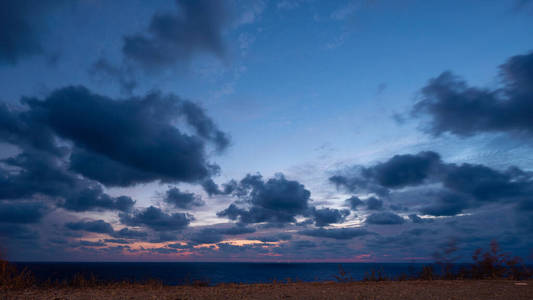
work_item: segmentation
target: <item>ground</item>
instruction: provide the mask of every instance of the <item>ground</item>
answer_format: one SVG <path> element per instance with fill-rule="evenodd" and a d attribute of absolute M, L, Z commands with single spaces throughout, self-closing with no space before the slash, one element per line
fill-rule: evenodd
<path fill-rule="evenodd" d="M 394 300 L 453 300 L 457 299 L 480 300 L 496 299 L 511 300 L 533 299 L 533 281 L 525 281 L 519 282 L 507 280 L 473 281 L 453 281 L 405 281 L 336 283 L 332 282 L 308 283 L 238 284 L 227 284 L 210 287 L 138 285 L 107 287 L 68 288 L 39 288 L 14 291 L 0 291 L 0 299 L 134 299 L 268 299 L 338 299 L 381 300 L 389 299 Z"/>

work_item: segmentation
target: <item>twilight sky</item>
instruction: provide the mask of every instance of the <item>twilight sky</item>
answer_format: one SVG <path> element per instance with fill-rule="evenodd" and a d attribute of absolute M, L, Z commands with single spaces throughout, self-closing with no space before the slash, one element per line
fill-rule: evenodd
<path fill-rule="evenodd" d="M 0 249 L 10 260 L 55 261 L 359 261 L 396 262 L 428 261 L 451 241 L 457 245 L 462 260 L 468 261 L 473 250 L 495 240 L 508 252 L 533 260 L 533 2 L 525 0 L 417 1 L 354 0 L 338 1 L 302 0 L 191 0 L 163 1 L 119 0 L 9 0 L 0 2 Z"/>

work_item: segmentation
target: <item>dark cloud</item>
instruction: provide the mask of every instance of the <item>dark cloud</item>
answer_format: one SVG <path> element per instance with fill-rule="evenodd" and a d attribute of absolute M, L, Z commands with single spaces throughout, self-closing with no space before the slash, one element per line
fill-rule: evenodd
<path fill-rule="evenodd" d="M 339 228 L 329 229 L 319 228 L 317 229 L 311 229 L 305 230 L 298 232 L 299 234 L 309 236 L 315 237 L 328 238 L 340 240 L 352 239 L 352 238 L 365 236 L 371 233 L 366 230 L 362 228 Z"/>
<path fill-rule="evenodd" d="M 447 192 L 441 192 L 437 198 L 437 200 L 433 203 L 420 209 L 420 212 L 427 215 L 438 216 L 453 216 L 458 214 L 470 206 L 468 198 L 460 194 Z"/>
<path fill-rule="evenodd" d="M 122 228 L 121 230 L 115 231 L 111 234 L 112 237 L 122 239 L 144 239 L 147 237 L 147 233 L 142 231 L 133 230 L 128 228 Z"/>
<path fill-rule="evenodd" d="M 75 148 L 70 157 L 70 169 L 75 172 L 79 172 L 88 178 L 96 180 L 108 186 L 127 186 L 142 182 L 148 182 L 156 180 L 157 176 L 152 173 L 143 171 L 131 166 L 126 165 L 109 158 L 109 157 L 92 152 L 77 148 Z"/>
<path fill-rule="evenodd" d="M 429 151 L 425 152 L 421 152 L 415 155 L 405 154 L 407 155 L 396 155 L 384 163 L 380 163 L 370 168 L 365 168 L 363 171 L 363 176 L 368 179 L 372 179 L 382 186 L 389 188 L 399 188 L 412 185 L 419 185 L 427 178 L 431 171 L 434 171 L 434 167 L 440 162 L 440 156 L 434 152 Z"/>
<path fill-rule="evenodd" d="M 46 212 L 47 208 L 41 203 L 27 202 L 4 203 L 0 202 L 0 223 L 19 223 L 23 224 L 28 223 L 38 223 Z"/>
<path fill-rule="evenodd" d="M 24 149 L 32 148 L 39 149 L 55 154 L 60 154 L 62 151 L 56 144 L 53 133 L 45 127 L 37 120 L 30 115 L 27 111 L 18 111 L 10 108 L 4 103 L 0 103 L 0 139 L 5 142 L 15 145 L 17 145 Z"/>
<path fill-rule="evenodd" d="M 311 241 L 307 240 L 294 240 L 296 241 L 292 241 L 289 246 L 291 250 L 296 251 L 298 251 L 306 249 L 313 248 L 317 247 L 317 244 Z"/>
<path fill-rule="evenodd" d="M 365 203 L 356 196 L 353 196 L 345 200 L 346 205 L 350 207 L 353 210 L 357 210 L 357 207 L 364 204 Z"/>
<path fill-rule="evenodd" d="M 224 135 L 212 125 L 199 135 L 187 135 L 173 125 L 182 115 L 191 127 L 197 131 L 197 121 L 184 111 L 184 106 L 189 107 L 195 105 L 175 96 L 164 96 L 158 93 L 153 93 L 141 98 L 131 98 L 118 101 L 92 93 L 84 87 L 67 87 L 54 92 L 44 100 L 28 99 L 24 101 L 30 109 L 29 114 L 60 137 L 72 141 L 76 147 L 74 154 L 72 169 L 90 178 L 111 186 L 116 185 L 123 186 L 155 180 L 195 182 L 207 178 L 219 169 L 215 166 L 208 164 L 205 157 L 205 141 L 211 142 L 219 149 L 228 145 L 217 136 Z M 118 176 L 109 176 L 110 171 L 116 171 Z"/>
<path fill-rule="evenodd" d="M 368 216 L 365 221 L 367 224 L 382 225 L 397 225 L 405 223 L 405 220 L 400 216 L 391 212 L 378 212 L 380 213 L 375 213 Z"/>
<path fill-rule="evenodd" d="M 228 147 L 230 142 L 229 138 L 226 133 L 219 130 L 215 124 L 212 119 L 207 116 L 204 109 L 197 104 L 189 101 L 183 101 L 181 107 L 181 111 L 186 119 L 189 125 L 194 128 L 195 131 L 198 135 L 206 140 L 212 141 L 216 146 L 218 151 L 222 151 Z"/>
<path fill-rule="evenodd" d="M 66 195 L 70 189 L 79 185 L 78 180 L 60 165 L 60 161 L 54 156 L 33 152 L 24 152 L 19 155 L 2 160 L 7 168 L 0 167 L 0 199 L 15 199 L 31 197 L 36 194 L 41 194 L 48 195 L 53 197 Z"/>
<path fill-rule="evenodd" d="M 322 227 L 323 226 L 327 226 L 333 224 L 343 223 L 348 215 L 350 214 L 350 211 L 346 209 L 342 210 L 328 208 L 324 208 L 320 209 L 313 208 L 311 214 L 314 220 L 316 226 Z"/>
<path fill-rule="evenodd" d="M 152 243 L 158 243 L 172 241 L 176 241 L 178 238 L 178 236 L 176 232 L 174 231 L 162 231 L 158 232 L 158 237 L 149 241 Z"/>
<path fill-rule="evenodd" d="M 82 240 L 72 246 L 77 247 L 103 247 L 107 245 L 102 241 L 95 241 L 97 242 Z"/>
<path fill-rule="evenodd" d="M 188 244 L 175 243 L 173 244 L 168 244 L 167 247 L 171 247 L 170 248 L 183 250 L 187 249 L 191 249 L 192 247 L 192 245 Z"/>
<path fill-rule="evenodd" d="M 401 251 L 405 253 L 405 255 L 416 255 L 420 252 L 421 248 L 433 248 L 427 246 L 433 243 L 442 242 L 437 239 L 433 239 L 436 235 L 436 231 L 424 228 L 417 228 L 404 231 L 394 235 L 388 236 L 382 236 L 376 235 L 374 239 L 367 240 L 367 247 L 374 249 L 378 252 L 381 250 L 390 251 L 390 250 L 397 251 Z"/>
<path fill-rule="evenodd" d="M 331 177 L 330 181 L 354 192 L 368 192 L 368 187 L 372 186 L 372 190 L 384 190 L 383 194 L 387 197 L 406 198 L 407 194 L 404 188 L 423 188 L 418 194 L 410 197 L 425 198 L 425 204 L 418 207 L 420 213 L 435 216 L 452 216 L 461 213 L 466 209 L 478 207 L 490 203 L 520 203 L 529 197 L 533 191 L 533 173 L 522 170 L 516 167 L 511 167 L 505 170 L 499 170 L 477 164 L 456 164 L 443 162 L 438 154 L 434 152 L 427 151 L 416 154 L 395 155 L 387 161 L 368 167 L 356 166 L 349 169 L 353 171 Z M 347 204 L 356 209 L 361 204 L 361 200 L 355 196 L 348 200 Z M 380 200 L 374 201 L 370 198 L 366 201 L 368 209 L 380 208 Z M 394 207 L 400 207 L 397 202 Z"/>
<path fill-rule="evenodd" d="M 13 200 L 44 196 L 62 208 L 78 212 L 92 210 L 109 210 L 128 211 L 136 202 L 127 196 L 112 197 L 104 192 L 101 184 L 109 186 L 125 186 L 156 180 L 178 182 L 202 183 L 219 170 L 218 166 L 208 163 L 206 159 L 207 147 L 211 145 L 218 151 L 223 150 L 228 144 L 228 137 L 218 129 L 201 108 L 190 102 L 171 95 L 166 97 L 156 92 L 140 97 L 117 100 L 94 94 L 83 87 L 67 87 L 53 92 L 43 99 L 23 98 L 24 110 L 17 110 L 0 104 L 0 140 L 17 146 L 20 151 L 14 156 L 2 159 L 0 166 L 0 199 Z M 178 123 L 186 127 L 178 129 Z"/>
<path fill-rule="evenodd" d="M 0 63 L 5 63 L 14 65 L 22 59 L 29 56 L 43 53 L 44 51 L 42 40 L 43 29 L 46 23 L 44 22 L 46 14 L 55 7 L 65 1 L 59 0 L 50 0 L 46 1 L 34 0 L 21 0 L 11 1 L 7 0 L 0 2 Z"/>
<path fill-rule="evenodd" d="M 240 181 L 236 190 L 232 193 L 240 198 L 239 203 L 244 203 L 249 206 L 246 208 L 241 208 L 234 203 L 224 210 L 216 214 L 221 217 L 226 217 L 232 220 L 237 220 L 244 224 L 259 223 L 266 222 L 276 224 L 282 224 L 296 222 L 295 216 L 304 215 L 308 212 L 308 204 L 310 196 L 310 192 L 301 184 L 297 181 L 287 180 L 281 173 L 275 177 L 264 181 L 261 175 L 248 175 Z"/>
<path fill-rule="evenodd" d="M 422 218 L 416 214 L 411 214 L 408 216 L 410 220 L 414 223 L 418 224 L 425 223 L 429 223 L 433 221 L 432 219 L 426 219 Z"/>
<path fill-rule="evenodd" d="M 170 204 L 177 208 L 186 209 L 191 209 L 194 207 L 202 206 L 205 204 L 199 197 L 192 193 L 182 192 L 177 188 L 175 187 L 167 190 L 164 200 L 165 202 Z"/>
<path fill-rule="evenodd" d="M 430 80 L 421 92 L 422 99 L 415 105 L 412 112 L 415 117 L 423 118 L 427 122 L 424 130 L 436 136 L 446 133 L 466 137 L 481 133 L 492 132 L 502 132 L 515 134 L 524 133 L 529 135 L 533 134 L 533 125 L 531 121 L 533 114 L 533 104 L 530 100 L 533 96 L 533 53 L 510 57 L 501 67 L 499 76 L 502 86 L 491 88 L 485 88 L 471 87 L 463 80 L 449 72 L 445 72 L 436 78 Z"/>
<path fill-rule="evenodd" d="M 528 195 L 533 191 L 532 178 L 532 174 L 524 172 L 516 168 L 511 168 L 505 171 L 500 171 L 481 165 L 464 164 L 457 166 L 450 166 L 448 171 L 442 183 L 448 188 L 455 191 L 470 195 L 478 201 L 487 202 L 519 197 Z"/>
<path fill-rule="evenodd" d="M 367 168 L 365 167 L 352 168 L 352 171 L 347 174 L 333 175 L 329 180 L 338 186 L 343 187 L 350 191 L 367 191 L 374 192 L 381 195 L 387 195 L 389 188 L 401 188 L 407 186 L 411 186 L 418 185 L 424 182 L 428 177 L 440 164 L 440 157 L 436 152 L 427 151 L 421 152 L 415 155 L 410 154 L 400 155 L 396 155 L 387 161 Z"/>
<path fill-rule="evenodd" d="M 129 197 L 125 196 L 113 197 L 108 195 L 103 192 L 100 186 L 95 186 L 91 188 L 86 188 L 78 192 L 66 197 L 65 201 L 60 206 L 68 210 L 77 211 L 77 212 L 93 210 L 110 210 L 127 211 L 131 209 L 136 202 Z"/>
<path fill-rule="evenodd" d="M 32 229 L 27 226 L 21 224 L 5 223 L 0 223 L 0 240 L 6 239 L 6 238 L 18 240 L 36 240 L 40 237 L 39 232 Z"/>
<path fill-rule="evenodd" d="M 239 235 L 244 234 L 253 233 L 257 230 L 255 228 L 249 227 L 240 226 L 236 226 L 234 227 L 226 228 L 222 228 L 218 229 L 220 233 L 221 233 L 225 235 Z"/>
<path fill-rule="evenodd" d="M 381 196 L 386 196 L 390 190 L 373 182 L 365 179 L 365 178 L 362 174 L 363 168 L 358 166 L 342 172 L 339 172 L 339 174 L 331 176 L 329 179 L 330 182 L 336 185 L 337 188 L 341 188 L 346 190 L 350 192 L 365 192 L 374 193 Z"/>
<path fill-rule="evenodd" d="M 11 200 L 15 199 L 28 198 L 38 195 L 46 195 L 53 199 L 60 198 L 58 205 L 66 209 L 75 211 L 98 210 L 119 210 L 124 211 L 129 209 L 133 206 L 134 202 L 131 198 L 123 196 L 117 197 L 112 197 L 104 193 L 100 185 L 80 178 L 66 169 L 61 159 L 47 153 L 30 150 L 8 158 L 2 161 L 7 168 L 0 167 L 0 199 L 6 199 Z"/>
<path fill-rule="evenodd" d="M 276 234 L 261 236 L 256 236 L 246 238 L 249 240 L 258 240 L 262 242 L 270 242 L 287 241 L 292 239 L 292 235 L 287 233 L 280 233 Z"/>
<path fill-rule="evenodd" d="M 204 229 L 191 235 L 192 236 L 188 239 L 192 242 L 196 244 L 208 244 L 217 243 L 223 240 L 223 235 L 218 232 L 217 230 L 213 229 Z"/>
<path fill-rule="evenodd" d="M 114 232 L 113 227 L 108 223 L 102 220 L 97 220 L 93 221 L 88 221 L 70 222 L 65 224 L 65 227 L 71 230 L 79 231 L 81 230 L 89 232 L 98 233 L 104 233 L 109 234 Z"/>
<path fill-rule="evenodd" d="M 234 180 L 232 180 L 222 185 L 223 188 L 221 190 L 219 187 L 212 179 L 207 179 L 201 184 L 204 190 L 209 196 L 218 195 L 228 195 L 236 191 L 238 187 L 238 183 Z"/>
<path fill-rule="evenodd" d="M 152 18 L 146 34 L 141 33 L 125 36 L 122 50 L 126 58 L 136 63 L 147 70 L 152 70 L 187 62 L 195 56 L 201 53 L 209 53 L 221 58 L 225 56 L 226 48 L 223 38 L 223 32 L 230 23 L 231 17 L 224 1 L 208 0 L 180 0 L 176 2 L 179 9 L 174 12 L 162 12 L 155 14 Z"/>
<path fill-rule="evenodd" d="M 368 210 L 381 210 L 383 207 L 383 201 L 378 199 L 374 197 L 370 197 L 365 201 Z"/>
<path fill-rule="evenodd" d="M 254 233 L 256 230 L 250 227 L 236 226 L 237 227 L 223 228 L 205 228 L 197 232 L 193 233 L 190 237 L 190 241 L 197 244 L 206 244 L 217 243 L 223 240 L 225 235 L 239 235 L 243 234 Z"/>
<path fill-rule="evenodd" d="M 129 226 L 145 226 L 156 231 L 172 231 L 185 229 L 193 218 L 192 215 L 184 213 L 175 213 L 167 214 L 160 209 L 152 206 L 151 206 L 143 210 L 138 210 L 130 214 L 121 213 L 119 216 L 122 223 Z"/>

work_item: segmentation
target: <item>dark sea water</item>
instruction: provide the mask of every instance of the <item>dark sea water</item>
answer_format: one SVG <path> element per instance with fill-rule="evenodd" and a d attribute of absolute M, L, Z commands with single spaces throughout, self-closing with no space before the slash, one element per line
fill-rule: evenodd
<path fill-rule="evenodd" d="M 38 280 L 60 280 L 72 278 L 76 274 L 82 274 L 86 276 L 94 275 L 99 280 L 122 281 L 120 280 L 141 281 L 152 279 L 157 279 L 168 285 L 186 284 L 197 280 L 206 281 L 210 284 L 227 283 L 262 283 L 276 281 L 296 280 L 307 281 L 335 281 L 338 274 L 340 265 L 346 273 L 345 277 L 351 277 L 355 280 L 360 280 L 368 273 L 379 270 L 390 277 L 396 277 L 402 274 L 414 274 L 420 271 L 423 265 L 421 264 L 387 263 L 266 263 L 206 263 L 144 262 L 132 263 L 128 262 L 54 263 L 45 262 L 41 263 L 26 263 L 18 262 L 16 267 L 27 268 L 35 275 Z"/>

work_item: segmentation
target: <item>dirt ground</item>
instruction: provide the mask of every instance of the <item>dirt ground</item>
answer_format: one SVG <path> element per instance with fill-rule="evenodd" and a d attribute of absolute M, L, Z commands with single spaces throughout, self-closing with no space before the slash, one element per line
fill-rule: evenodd
<path fill-rule="evenodd" d="M 15 291 L 0 291 L 0 299 L 129 299 L 170 299 L 174 300 L 183 299 L 342 299 L 375 300 L 394 299 L 411 300 L 451 300 L 455 299 L 484 300 L 492 299 L 511 300 L 533 299 L 533 281 L 526 281 L 518 282 L 506 280 L 497 281 L 492 279 L 491 281 L 413 281 L 391 282 L 364 282 L 342 283 L 327 282 L 315 283 L 298 283 L 248 284 L 228 284 L 211 287 L 173 286 L 166 286 L 160 287 L 137 285 L 126 287 L 114 287 L 43 289 L 34 289 Z"/>

